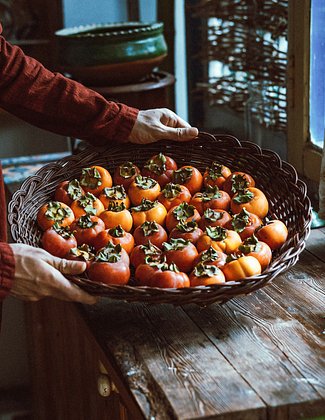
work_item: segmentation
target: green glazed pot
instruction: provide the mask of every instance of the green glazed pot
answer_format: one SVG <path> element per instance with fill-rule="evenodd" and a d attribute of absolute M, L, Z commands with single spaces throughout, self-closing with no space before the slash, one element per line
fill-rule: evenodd
<path fill-rule="evenodd" d="M 139 81 L 161 62 L 167 54 L 167 47 L 163 33 L 163 23 L 157 22 L 153 23 L 125 22 L 126 23 L 103 24 L 96 24 L 59 30 L 55 34 L 58 41 L 61 70 L 68 72 L 74 77 L 85 83 L 94 85 L 124 84 Z"/>

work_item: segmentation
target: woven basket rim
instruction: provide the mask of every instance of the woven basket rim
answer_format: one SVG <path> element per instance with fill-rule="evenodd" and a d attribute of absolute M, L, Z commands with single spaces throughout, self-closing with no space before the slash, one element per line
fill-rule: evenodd
<path fill-rule="evenodd" d="M 311 222 L 311 204 L 307 194 L 306 184 L 300 179 L 294 167 L 287 162 L 283 161 L 277 153 L 271 150 L 263 149 L 254 143 L 247 141 L 239 141 L 236 137 L 226 134 L 212 134 L 200 131 L 198 140 L 194 140 L 191 145 L 195 149 L 195 143 L 200 141 L 211 142 L 212 147 L 221 143 L 224 147 L 232 150 L 236 148 L 246 153 L 246 148 L 250 155 L 263 159 L 272 160 L 275 169 L 292 180 L 292 185 L 296 187 L 299 201 L 304 208 L 303 228 L 291 237 L 292 244 L 285 251 L 274 258 L 269 266 L 259 275 L 241 280 L 218 285 L 192 287 L 177 289 L 163 289 L 146 286 L 120 285 L 107 285 L 103 283 L 92 282 L 84 277 L 68 277 L 71 281 L 93 294 L 131 301 L 149 301 L 148 296 L 140 297 L 144 293 L 152 295 L 153 303 L 164 303 L 169 302 L 174 304 L 195 303 L 204 304 L 209 300 L 207 296 L 199 298 L 195 296 L 200 292 L 204 295 L 211 295 L 212 301 L 224 302 L 240 294 L 246 294 L 264 286 L 278 275 L 292 266 L 298 259 L 305 246 L 305 242 L 309 235 Z M 45 165 L 32 176 L 26 179 L 21 186 L 13 195 L 8 207 L 8 220 L 10 225 L 12 236 L 16 242 L 24 242 L 26 238 L 20 237 L 17 228 L 17 211 L 23 207 L 25 198 L 31 190 L 37 192 L 37 187 L 40 183 L 50 179 L 57 171 L 84 159 L 93 160 L 93 156 L 97 156 L 118 154 L 121 149 L 130 151 L 139 150 L 141 154 L 142 146 L 127 143 L 122 145 L 109 145 L 96 148 L 89 146 L 78 154 L 65 157 L 53 163 Z M 179 142 L 164 141 L 150 145 L 156 150 L 166 147 L 172 150 L 174 145 L 179 147 Z M 187 296 L 192 295 L 193 299 Z M 180 298 L 183 294 L 184 299 Z"/>

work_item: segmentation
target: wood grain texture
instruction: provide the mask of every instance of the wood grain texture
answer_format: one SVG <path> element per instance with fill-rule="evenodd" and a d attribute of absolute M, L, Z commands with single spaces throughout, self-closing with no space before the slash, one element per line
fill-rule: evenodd
<path fill-rule="evenodd" d="M 273 415 L 273 408 L 277 409 L 279 415 L 280 407 L 284 408 L 281 415 L 286 418 L 285 413 L 291 413 L 287 406 L 294 405 L 299 406 L 300 412 L 307 415 L 314 406 L 317 414 L 323 403 L 319 394 L 314 388 L 314 384 L 318 382 L 320 389 L 323 385 L 321 361 L 317 357 L 311 361 L 300 353 L 309 351 L 310 347 L 314 342 L 308 335 L 308 331 L 301 331 L 304 327 L 296 321 L 290 318 L 280 308 L 275 316 L 273 302 L 265 293 L 260 291 L 244 299 L 237 299 L 222 307 L 215 305 L 202 311 L 195 307 L 185 310 L 196 324 L 200 325 L 202 329 L 221 352 L 268 406 L 268 415 Z M 305 344 L 306 336 L 311 340 Z M 289 418 L 294 418 L 290 414 Z"/>
<path fill-rule="evenodd" d="M 124 418 L 128 418 L 120 402 L 120 395 L 115 393 L 106 398 L 100 396 L 97 389 L 97 381 L 100 373 L 99 368 L 99 362 L 101 355 L 93 344 L 82 331 L 82 326 L 78 317 L 74 314 L 75 306 L 68 303 L 51 300 L 45 300 L 34 304 L 28 304 L 27 309 L 29 324 L 33 326 L 33 332 L 29 334 L 34 400 L 34 420 L 53 419 L 86 420 L 92 419 L 111 420 L 118 420 Z M 137 420 L 143 417 L 138 410 L 132 410 L 132 419 Z M 124 396 L 131 410 L 135 406 Z"/>
<path fill-rule="evenodd" d="M 308 252 L 302 254 L 298 263 L 291 269 L 282 276 L 278 278 L 268 287 L 264 289 L 265 293 L 269 296 L 283 308 L 295 319 L 305 326 L 308 330 L 312 331 L 315 335 L 321 337 L 325 330 L 325 293 L 324 264 Z"/>
<path fill-rule="evenodd" d="M 191 321 L 181 308 L 176 308 L 166 305 L 148 306 L 144 304 L 127 304 L 104 299 L 102 303 L 95 308 L 87 309 L 87 320 L 91 329 L 96 325 L 96 335 L 101 345 L 106 347 L 107 351 L 111 353 L 129 382 L 132 391 L 141 392 L 145 391 L 146 399 L 150 407 L 149 417 L 164 418 L 164 412 L 170 418 L 182 419 L 215 416 L 219 418 L 245 418 L 256 419 L 265 418 L 265 406 L 252 389 L 240 376 L 209 340 Z M 155 402 L 158 398 L 162 404 L 159 410 L 155 410 Z M 139 384 L 146 382 L 147 389 L 139 389 Z M 133 374 L 137 374 L 136 381 L 131 380 Z M 161 398 L 165 394 L 165 401 Z"/>

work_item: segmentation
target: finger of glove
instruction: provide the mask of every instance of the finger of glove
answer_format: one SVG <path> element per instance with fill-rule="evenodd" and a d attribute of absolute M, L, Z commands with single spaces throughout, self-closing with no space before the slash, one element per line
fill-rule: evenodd
<path fill-rule="evenodd" d="M 75 275 L 80 274 L 85 271 L 86 267 L 86 263 L 82 261 L 75 261 L 53 257 L 52 261 L 49 261 L 50 266 L 51 265 L 62 273 L 65 274 Z"/>
<path fill-rule="evenodd" d="M 173 128 L 165 127 L 164 134 L 164 138 L 169 140 L 184 141 L 192 140 L 194 138 L 198 135 L 198 131 L 197 128 L 192 127 L 186 128 Z"/>
<path fill-rule="evenodd" d="M 184 120 L 176 114 L 169 110 L 165 110 L 167 111 L 161 115 L 160 120 L 160 122 L 164 125 L 169 127 L 178 128 L 176 127 L 183 128 L 189 128 L 191 127 L 189 123 Z"/>

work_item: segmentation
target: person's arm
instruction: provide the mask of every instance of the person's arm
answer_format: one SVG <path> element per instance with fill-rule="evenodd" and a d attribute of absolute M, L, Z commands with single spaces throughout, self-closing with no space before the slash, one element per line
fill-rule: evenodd
<path fill-rule="evenodd" d="M 42 249 L 33 247 L 23 244 L 8 244 L 0 241 L 0 302 L 9 294 L 20 299 L 34 301 L 47 297 L 57 298 L 61 300 L 79 302 L 86 304 L 92 304 L 96 302 L 96 298 L 86 293 L 63 276 L 67 274 L 72 275 L 82 274 L 86 267 L 86 263 L 78 261 L 72 261 L 55 257 Z"/>
<path fill-rule="evenodd" d="M 0 107 L 22 119 L 38 127 L 60 134 L 83 139 L 97 145 L 103 144 L 109 141 L 123 141 L 127 140 L 137 118 L 138 110 L 119 103 L 108 101 L 97 93 L 72 80 L 68 79 L 59 73 L 52 73 L 36 60 L 25 55 L 19 47 L 13 46 L 0 35 Z"/>
<path fill-rule="evenodd" d="M 85 263 L 77 261 L 71 261 L 54 257 L 44 250 L 36 248 L 23 244 L 7 244 L 6 216 L 6 204 L 4 186 L 0 162 L 0 303 L 9 294 L 18 298 L 28 300 L 37 300 L 49 296 L 63 300 L 80 302 L 82 303 L 91 304 L 96 302 L 96 298 L 86 293 L 74 285 L 65 278 L 63 274 L 68 274 L 72 275 L 82 273 L 86 267 Z M 1 319 L 1 305 L 0 307 L 0 321 Z"/>
<path fill-rule="evenodd" d="M 43 249 L 23 244 L 8 244 L 14 256 L 14 264 L 15 268 L 14 277 L 9 293 L 12 296 L 25 300 L 36 301 L 46 297 L 50 297 L 66 301 L 72 301 L 87 304 L 92 304 L 96 302 L 96 298 L 88 294 L 65 278 L 65 275 L 75 275 L 80 274 L 86 270 L 86 263 L 81 261 L 74 261 L 56 257 L 52 255 Z"/>
<path fill-rule="evenodd" d="M 149 143 L 164 139 L 183 141 L 191 140 L 198 135 L 198 129 L 192 127 L 171 110 L 165 108 L 140 111 L 134 108 L 107 100 L 99 94 L 72 80 L 68 79 L 59 73 L 52 73 L 36 60 L 25 55 L 21 49 L 8 43 L 0 34 L 0 106 L 9 112 L 34 125 L 58 134 L 79 138 L 90 142 L 95 145 L 103 145 L 110 141 L 119 142 L 129 141 L 135 143 Z"/>

